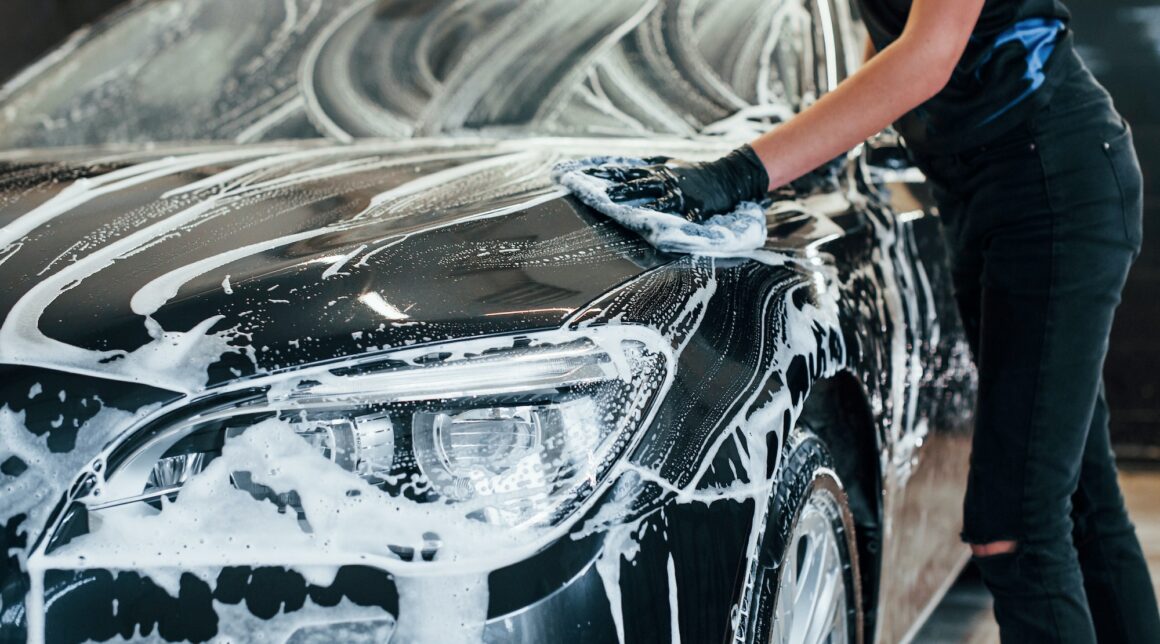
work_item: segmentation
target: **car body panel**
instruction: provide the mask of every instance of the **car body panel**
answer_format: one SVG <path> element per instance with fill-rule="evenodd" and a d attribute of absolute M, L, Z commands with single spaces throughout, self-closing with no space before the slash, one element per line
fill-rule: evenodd
<path fill-rule="evenodd" d="M 219 160 L 209 153 L 200 168 L 181 173 L 169 160 L 146 163 L 121 180 L 106 174 L 87 180 L 100 184 L 87 191 L 72 191 L 30 215 L 52 221 L 51 235 L 32 233 L 6 259 L 5 302 L 9 308 L 34 288 L 46 293 L 52 280 L 61 285 L 40 315 L 39 328 L 54 339 L 99 351 L 134 351 L 152 339 L 136 317 L 150 314 L 164 330 L 186 331 L 216 314 L 253 322 L 235 328 L 257 346 L 255 369 L 264 372 L 358 353 L 375 344 L 397 346 L 437 334 L 443 338 L 559 326 L 569 313 L 623 281 L 664 260 L 643 241 L 566 199 L 549 182 L 520 180 L 531 162 L 544 167 L 554 157 L 501 150 L 466 156 L 460 151 L 399 153 L 380 145 L 380 150 L 343 148 L 284 154 L 258 148 L 261 162 Z M 309 308 L 294 327 L 263 324 L 289 305 Z M 439 172 L 460 177 L 417 196 L 409 192 L 413 184 L 440 180 Z M 209 197 L 181 186 L 200 183 L 221 190 Z M 62 314 L 83 306 L 95 321 Z M 584 273 L 545 270 L 550 266 L 584 266 Z M 459 191 L 471 198 L 464 205 L 442 197 Z M 509 185 L 494 178 L 507 172 L 517 176 Z M 513 204 L 521 206 L 515 216 L 498 217 Z M 21 212 L 25 200 L 16 200 L 5 211 Z M 312 349 L 307 337 L 328 346 Z M 51 173 L 40 180 L 52 184 Z"/>
<path fill-rule="evenodd" d="M 813 423 L 806 401 L 848 381 L 860 446 L 838 453 L 840 467 L 867 473 L 868 481 L 850 481 L 869 586 L 866 609 L 882 642 L 904 638 L 962 563 L 963 547 L 954 540 L 965 469 L 974 376 L 950 292 L 937 219 L 919 185 L 888 181 L 854 152 L 834 175 L 780 194 L 767 211 L 769 242 L 747 256 L 727 259 L 664 254 L 550 184 L 549 167 L 558 160 L 602 153 L 712 158 L 808 102 L 851 68 L 851 24 L 843 2 L 750 3 L 751 11 L 695 8 L 685 1 L 607 3 L 581 23 L 563 2 L 538 11 L 495 3 L 326 3 L 298 0 L 231 10 L 228 2 L 139 4 L 76 39 L 0 93 L 0 142 L 6 145 L 81 145 L 0 154 L 0 436 L 0 534 L 8 557 L 0 589 L 0 637 L 65 641 L 156 636 L 166 639 L 372 637 L 455 619 L 474 602 L 475 635 L 487 641 L 732 640 L 742 628 L 747 565 L 787 435 L 796 423 Z M 447 579 L 377 546 L 259 556 L 246 549 L 278 534 L 204 532 L 218 552 L 195 566 L 179 549 L 198 532 L 170 533 L 166 554 L 145 534 L 128 537 L 118 557 L 85 548 L 102 529 L 87 510 L 125 455 L 154 433 L 209 410 L 273 398 L 275 390 L 433 354 L 636 329 L 661 337 L 673 368 L 649 417 L 596 493 L 557 529 Z M 750 64 L 793 38 L 801 58 L 776 60 L 757 78 Z M 195 66 L 207 39 L 231 43 L 223 66 Z M 534 66 L 516 55 L 566 43 Z M 226 142 L 135 146 L 126 142 L 216 139 Z M 174 88 L 175 71 L 191 66 L 189 88 Z M 237 144 L 323 134 L 331 139 Z M 528 73 L 514 89 L 494 80 Z M 745 39 L 720 39 L 719 34 L 748 28 Z M 394 527 L 386 518 L 370 527 L 388 535 Z M 316 575 L 320 555 L 334 575 Z"/>
<path fill-rule="evenodd" d="M 930 505 L 925 489 L 904 486 L 909 463 L 922 461 L 913 432 L 945 429 L 960 442 L 970 369 L 960 361 L 924 372 L 895 389 L 896 360 L 927 361 L 963 350 L 957 334 L 941 336 L 930 289 L 912 303 L 880 285 L 891 278 L 882 265 L 916 267 L 917 238 L 933 245 L 934 222 L 923 214 L 897 227 L 894 244 L 883 242 L 891 222 L 882 206 L 819 194 L 776 203 L 770 213 L 771 243 L 752 259 L 727 260 L 664 255 L 551 187 L 546 178 L 553 154 L 545 153 L 529 177 L 472 204 L 433 213 L 426 198 L 414 216 L 382 194 L 415 196 L 390 182 L 391 172 L 344 166 L 351 156 L 374 167 L 377 159 L 395 160 L 398 145 L 383 143 L 374 157 L 369 146 L 292 152 L 261 150 L 260 173 L 278 187 L 273 198 L 243 179 L 250 196 L 233 203 L 219 181 L 238 178 L 237 164 L 179 176 L 225 205 L 181 220 L 184 209 L 157 204 L 189 194 L 166 181 L 133 183 L 86 201 L 58 188 L 47 201 L 26 177 L 23 195 L 9 202 L 9 211 L 31 198 L 44 209 L 63 196 L 70 207 L 26 237 L 3 261 L 26 280 L 7 284 L 10 313 L 1 334 L 11 332 L 14 310 L 53 277 L 70 288 L 46 291 L 68 301 L 49 300 L 36 327 L 47 339 L 81 350 L 60 354 L 5 351 L 11 385 L 6 408 L 17 412 L 34 387 L 41 417 L 56 409 L 46 372 L 84 383 L 118 381 L 163 383 L 180 396 L 158 392 L 134 413 L 155 418 L 161 400 L 180 407 L 294 368 L 386 355 L 401 348 L 570 326 L 624 324 L 657 327 L 677 346 L 679 378 L 629 462 L 661 478 L 628 485 L 633 499 L 609 529 L 708 511 L 673 490 L 709 490 L 749 467 L 734 441 L 757 427 L 789 427 L 814 380 L 844 368 L 857 373 L 878 405 L 878 433 L 884 460 L 888 508 Z M 122 361 L 126 368 L 104 366 L 101 359 L 139 352 L 173 337 L 148 334 L 153 322 L 166 332 L 211 338 L 218 327 L 233 331 L 201 364 Z M 135 424 L 120 414 L 107 430 L 78 416 L 87 452 L 65 449 L 70 465 L 91 460 L 105 443 L 123 440 Z M 733 516 L 734 544 L 752 527 L 754 501 L 734 503 L 725 498 L 709 504 L 721 539 Z M 698 577 L 706 587 L 690 596 L 717 596 L 735 583 L 736 550 L 714 574 Z M 409 291 L 428 295 L 402 319 L 386 319 L 360 296 L 378 292 L 382 302 L 407 303 Z M 704 567 L 703 541 L 683 548 L 665 523 L 666 546 L 686 566 Z M 837 296 L 814 323 L 790 323 L 794 310 L 826 292 Z M 923 567 L 941 582 L 959 560 L 937 545 Z M 51 588 L 106 587 L 64 571 L 44 577 Z M 114 170 L 135 178 L 183 157 L 168 155 Z M 638 606 L 620 624 L 630 630 L 665 619 Z M 67 164 L 39 166 L 43 184 L 78 172 Z M 148 600 L 131 576 L 117 582 L 142 607 L 164 599 Z M 298 184 L 290 190 L 273 170 L 286 155 Z M 882 586 L 929 597 L 921 578 Z M 514 301 L 478 301 L 483 285 L 496 285 Z M 457 172 L 499 158 L 476 153 L 451 166 Z M 300 316 L 279 314 L 280 289 L 291 293 Z M 962 452 L 952 452 L 951 460 L 937 466 L 938 476 L 961 470 Z M 67 400 L 98 396 L 75 384 L 59 389 Z M 598 575 L 591 553 L 584 564 L 560 575 Z M 717 633 L 729 629 L 723 610 L 716 621 L 691 621 Z M 902 354 L 888 342 L 897 329 L 911 330 Z M 626 562 L 626 583 L 656 584 Z M 25 426 L 32 432 L 56 436 L 55 420 Z M 585 268 L 580 280 L 558 269 L 569 262 Z M 43 250 L 73 241 L 64 260 Z M 528 628 L 537 633 L 552 619 L 537 617 Z M 897 444 L 905 438 L 913 446 L 905 459 Z M 210 243 L 186 244 L 191 230 Z M 303 157 L 321 165 L 322 171 L 305 170 Z M 351 175 L 372 188 L 351 190 Z M 204 234 L 218 223 L 231 233 Z M 312 337 L 324 352 L 301 346 Z M 331 313 L 344 298 L 355 306 Z M 114 254 L 99 254 L 128 239 Z M 95 236 L 105 243 L 75 244 Z M 379 210 L 360 219 L 372 202 Z M 560 297 L 562 278 L 572 289 Z M 895 489 L 919 492 L 891 497 Z"/>

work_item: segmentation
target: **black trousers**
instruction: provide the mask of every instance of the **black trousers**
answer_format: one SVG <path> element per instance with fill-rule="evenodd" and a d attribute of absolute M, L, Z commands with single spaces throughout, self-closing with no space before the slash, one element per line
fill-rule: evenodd
<path fill-rule="evenodd" d="M 1160 618 L 1146 563 L 1118 487 L 1101 374 L 1114 313 L 1130 267 L 1140 249 L 1142 232 L 1142 182 L 1129 128 L 1114 109 L 1109 97 L 1075 56 L 1050 103 L 1000 139 L 956 155 L 916 155 L 918 164 L 933 182 L 949 249 L 958 303 L 979 372 L 979 392 L 962 538 L 973 545 L 1009 539 L 1018 542 L 1014 553 L 975 558 L 993 598 L 1003 642 L 1160 642 Z"/>

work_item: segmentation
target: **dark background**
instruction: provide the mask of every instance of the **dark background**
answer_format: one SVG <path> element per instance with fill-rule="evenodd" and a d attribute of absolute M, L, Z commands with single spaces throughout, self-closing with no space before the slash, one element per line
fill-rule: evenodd
<path fill-rule="evenodd" d="M 62 41 L 76 29 L 89 23 L 118 5 L 123 4 L 125 0 L 0 0 L 0 83 L 7 80 L 54 46 Z"/>
<path fill-rule="evenodd" d="M 1145 247 L 1131 274 L 1115 324 L 1105 374 L 1112 415 L 1112 432 L 1121 458 L 1160 459 L 1160 333 L 1155 332 L 1160 316 L 1160 219 L 1160 3 L 1147 0 L 1067 0 L 1073 14 L 1072 25 L 1080 51 L 1101 82 L 1110 90 L 1120 111 L 1132 125 L 1145 180 Z M 4 81 L 79 28 L 118 5 L 124 0 L 0 0 L 0 82 Z"/>
<path fill-rule="evenodd" d="M 1082 56 L 1114 98 L 1117 108 L 1131 124 L 1144 176 L 1144 248 L 1131 273 L 1114 326 L 1105 371 L 1105 377 L 1112 417 L 1112 430 L 1121 456 L 1160 458 L 1160 336 L 1157 327 L 1160 322 L 1160 3 L 1153 0 L 1064 0 L 1074 14 L 1072 24 Z"/>

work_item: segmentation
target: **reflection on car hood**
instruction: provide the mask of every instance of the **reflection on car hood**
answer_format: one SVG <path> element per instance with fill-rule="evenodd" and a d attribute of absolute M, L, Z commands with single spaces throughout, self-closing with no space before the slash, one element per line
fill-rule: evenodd
<path fill-rule="evenodd" d="M 556 327 L 611 288 L 672 259 L 548 183 L 548 168 L 561 156 L 596 152 L 593 142 L 544 140 L 515 143 L 372 143 L 334 148 L 308 145 L 210 148 L 105 157 L 94 161 L 42 163 L 10 155 L 0 189 L 0 262 L 6 279 L 0 285 L 0 362 L 41 366 L 193 391 L 222 380 L 387 348 L 464 337 Z M 696 144 L 625 142 L 618 145 L 668 153 L 697 154 Z"/>

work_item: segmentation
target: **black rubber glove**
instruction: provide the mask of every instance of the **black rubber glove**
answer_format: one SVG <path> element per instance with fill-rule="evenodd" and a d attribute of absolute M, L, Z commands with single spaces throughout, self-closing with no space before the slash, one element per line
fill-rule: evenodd
<path fill-rule="evenodd" d="M 744 145 L 721 158 L 708 162 L 690 162 L 662 157 L 644 159 L 651 165 L 634 167 L 607 166 L 589 169 L 585 173 L 616 183 L 608 191 L 608 195 L 615 203 L 634 202 L 643 207 L 681 216 L 690 221 L 700 222 L 714 215 L 733 211 L 741 201 L 759 201 L 767 195 L 769 178 L 761 161 L 749 145 Z"/>

